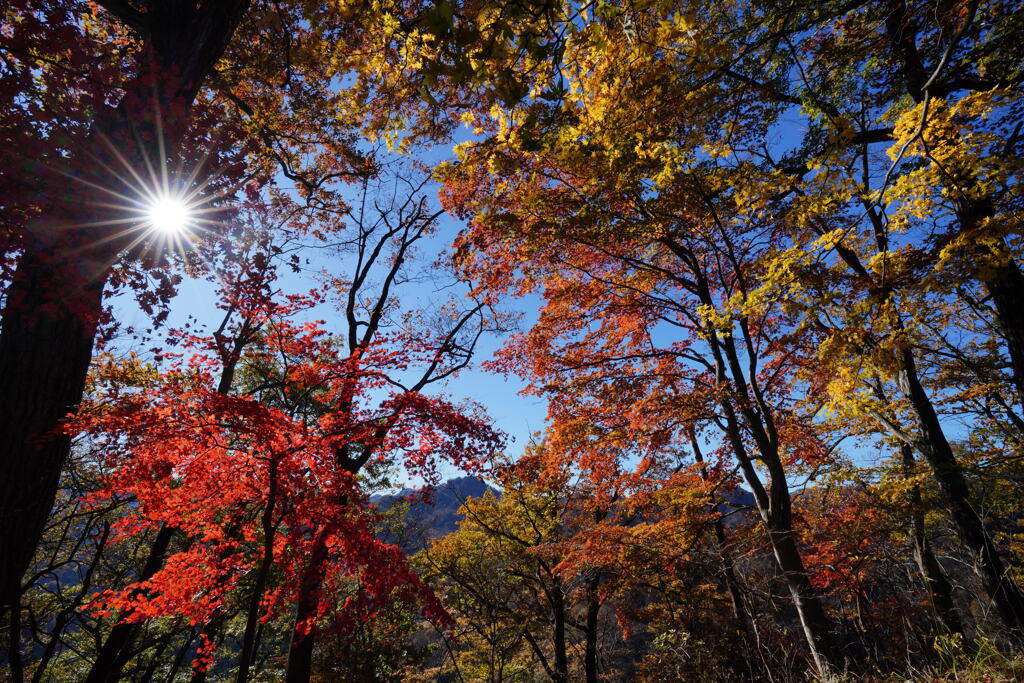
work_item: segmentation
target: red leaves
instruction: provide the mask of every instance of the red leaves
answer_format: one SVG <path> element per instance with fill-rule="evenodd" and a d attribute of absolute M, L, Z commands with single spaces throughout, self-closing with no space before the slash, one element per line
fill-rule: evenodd
<path fill-rule="evenodd" d="M 383 336 L 380 343 L 345 357 L 319 324 L 291 324 L 281 306 L 257 321 L 265 332 L 243 361 L 263 373 L 262 385 L 274 384 L 285 402 L 276 404 L 249 394 L 224 394 L 217 390 L 216 372 L 224 366 L 218 350 L 225 345 L 210 338 L 189 335 L 181 339 L 197 350 L 190 356 L 171 359 L 168 370 L 147 385 L 129 389 L 116 381 L 96 397 L 96 405 L 78 418 L 77 426 L 101 443 L 112 468 L 103 493 L 94 498 L 133 496 L 137 507 L 120 528 L 121 536 L 139 534 L 165 523 L 179 530 L 189 541 L 151 580 L 97 596 L 93 606 L 132 621 L 175 615 L 204 624 L 223 607 L 227 596 L 264 558 L 262 540 L 269 528 L 275 536 L 271 549 L 282 580 L 261 599 L 266 614 L 288 612 L 288 606 L 305 597 L 315 600 L 317 610 L 298 627 L 305 632 L 324 620 L 330 627 L 343 630 L 379 611 L 392 599 L 422 603 L 438 619 L 445 612 L 410 570 L 400 550 L 375 538 L 374 514 L 355 474 L 367 458 L 399 458 L 410 472 L 428 479 L 434 478 L 440 457 L 473 471 L 500 445 L 500 438 L 474 410 L 416 392 L 397 390 L 386 379 L 390 369 L 404 367 L 408 359 Z M 124 378 L 125 372 L 104 372 L 109 379 Z M 205 667 L 210 656 L 204 651 L 196 662 Z"/>
<path fill-rule="evenodd" d="M 199 635 L 200 642 L 196 650 L 196 654 L 192 662 L 192 667 L 198 672 L 206 672 L 214 661 L 213 653 L 216 647 L 216 645 L 205 632 Z"/>

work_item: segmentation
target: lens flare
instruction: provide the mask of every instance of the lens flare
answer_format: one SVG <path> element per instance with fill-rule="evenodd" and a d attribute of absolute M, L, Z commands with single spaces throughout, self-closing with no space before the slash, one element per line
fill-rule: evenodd
<path fill-rule="evenodd" d="M 173 197 L 161 197 L 154 200 L 147 212 L 147 218 L 154 230 L 167 235 L 178 235 L 187 231 L 192 217 L 188 205 L 181 199 Z"/>

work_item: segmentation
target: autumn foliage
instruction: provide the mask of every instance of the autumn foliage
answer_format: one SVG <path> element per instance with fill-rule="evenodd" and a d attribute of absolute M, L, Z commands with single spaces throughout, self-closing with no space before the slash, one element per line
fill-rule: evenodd
<path fill-rule="evenodd" d="M 5 663 L 12 681 L 346 680 L 579 681 L 1017 680 L 1024 674 L 1023 504 L 1024 409 L 1023 12 L 1009 0 L 579 2 L 476 0 L 8 1 L 0 10 L 0 602 Z M 543 425 L 518 414 L 517 391 L 547 407 Z M 179 215 L 169 228 L 154 207 L 171 205 Z"/>

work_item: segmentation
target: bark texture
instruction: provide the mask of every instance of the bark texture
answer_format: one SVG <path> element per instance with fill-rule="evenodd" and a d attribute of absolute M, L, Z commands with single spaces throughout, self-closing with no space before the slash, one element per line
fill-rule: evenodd
<path fill-rule="evenodd" d="M 70 202 L 79 214 L 54 216 L 27 227 L 23 253 L 9 287 L 0 325 L 0 548 L 0 609 L 17 604 L 22 576 L 30 564 L 56 494 L 60 473 L 69 452 L 70 440 L 63 432 L 63 419 L 81 400 L 98 322 L 102 311 L 102 292 L 112 266 L 124 245 L 93 228 L 82 228 L 98 218 L 88 214 L 86 197 Z M 98 2 L 143 39 L 137 78 L 127 85 L 122 103 L 113 113 L 98 116 L 84 147 L 90 158 L 102 159 L 124 141 L 158 140 L 161 131 L 179 127 L 204 81 L 224 51 L 249 4 L 249 0 L 226 0 L 198 3 L 193 0 L 153 1 L 143 10 L 123 2 Z M 122 159 L 141 163 L 148 153 L 128 143 L 113 151 Z M 140 102 L 156 109 L 157 116 L 140 117 Z M 121 185 L 112 177 L 113 188 Z"/>

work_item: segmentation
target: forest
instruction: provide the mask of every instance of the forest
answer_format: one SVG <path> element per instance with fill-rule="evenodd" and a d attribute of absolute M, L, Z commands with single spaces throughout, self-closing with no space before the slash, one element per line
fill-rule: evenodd
<path fill-rule="evenodd" d="M 19 683 L 331 682 L 987 682 L 1024 680 L 1024 5 L 1010 0 L 2 0 L 0 25 L 0 681 Z"/>

